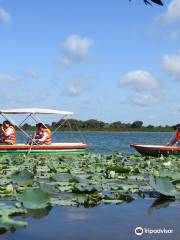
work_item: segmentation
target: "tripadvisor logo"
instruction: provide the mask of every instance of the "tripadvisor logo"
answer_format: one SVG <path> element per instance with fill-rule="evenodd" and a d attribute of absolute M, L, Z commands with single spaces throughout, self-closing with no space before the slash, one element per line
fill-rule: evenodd
<path fill-rule="evenodd" d="M 173 233 L 173 229 L 164 229 L 166 228 L 160 229 L 162 228 L 157 229 L 153 229 L 138 227 L 136 227 L 135 230 L 135 234 L 139 236 L 143 234 L 171 234 Z"/>
<path fill-rule="evenodd" d="M 139 236 L 143 234 L 143 228 L 141 227 L 136 227 L 135 230 L 135 234 Z"/>

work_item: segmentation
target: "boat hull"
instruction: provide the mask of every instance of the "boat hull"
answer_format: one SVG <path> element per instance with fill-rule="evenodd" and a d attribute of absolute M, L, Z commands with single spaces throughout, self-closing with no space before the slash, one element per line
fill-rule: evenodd
<path fill-rule="evenodd" d="M 5 145 L 0 145 L 0 154 L 60 154 L 64 155 L 69 154 L 77 154 L 82 153 L 87 149 L 87 145 L 82 143 L 54 143 L 56 144 L 46 145 L 30 145 L 32 146 L 25 144 Z"/>
<path fill-rule="evenodd" d="M 141 154 L 145 156 L 152 156 L 157 157 L 173 155 L 180 156 L 180 147 L 172 146 L 166 146 L 150 145 L 145 145 L 131 144 L 130 147 L 132 147 Z"/>

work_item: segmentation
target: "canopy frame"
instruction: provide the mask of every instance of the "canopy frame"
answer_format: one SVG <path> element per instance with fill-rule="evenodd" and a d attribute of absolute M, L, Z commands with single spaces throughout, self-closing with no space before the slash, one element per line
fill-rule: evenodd
<path fill-rule="evenodd" d="M 33 140 L 33 136 L 32 136 L 25 131 L 24 131 L 22 127 L 21 127 L 23 123 L 29 119 L 31 117 L 37 124 L 37 122 L 41 122 L 43 125 L 43 126 L 47 127 L 45 123 L 43 123 L 41 119 L 36 115 L 41 114 L 49 114 L 64 115 L 60 120 L 65 118 L 68 116 L 74 114 L 71 112 L 61 111 L 57 110 L 47 109 L 36 109 L 32 108 L 34 109 L 20 109 L 4 110 L 0 110 L 0 115 L 6 120 L 7 120 L 17 127 L 28 139 L 29 140 L 31 140 L 31 143 L 38 144 Z M 16 121 L 12 120 L 9 116 L 6 115 L 11 114 L 27 114 L 25 113 L 29 113 L 25 118 L 19 125 L 14 122 Z M 52 136 L 64 123 L 63 121 L 52 133 Z M 30 147 L 31 149 L 31 146 Z"/>

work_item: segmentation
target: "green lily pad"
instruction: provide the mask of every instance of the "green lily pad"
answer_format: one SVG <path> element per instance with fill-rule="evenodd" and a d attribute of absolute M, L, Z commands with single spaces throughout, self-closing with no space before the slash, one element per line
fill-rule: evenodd
<path fill-rule="evenodd" d="M 58 174 L 54 174 L 51 178 L 53 180 L 54 180 L 58 182 L 79 182 L 78 178 L 74 176 L 69 173 L 56 173 Z"/>
<path fill-rule="evenodd" d="M 164 169 L 162 170 L 160 170 L 159 175 L 161 177 L 167 177 L 173 180 L 180 180 L 180 173 L 178 172 L 171 171 Z"/>
<path fill-rule="evenodd" d="M 12 178 L 14 184 L 15 183 L 22 186 L 27 185 L 32 185 L 34 177 L 34 175 L 32 173 L 25 169 L 25 170 L 18 172 L 14 172 L 16 173 L 12 174 Z"/>
<path fill-rule="evenodd" d="M 39 209 L 44 208 L 50 205 L 50 198 L 47 192 L 44 191 L 40 188 L 31 188 L 26 190 L 21 194 L 18 195 L 18 200 L 24 204 L 22 205 L 26 208 L 31 209 Z"/>
<path fill-rule="evenodd" d="M 23 228 L 27 226 L 27 222 L 22 221 L 18 221 L 14 220 L 9 216 L 13 215 L 17 215 L 26 213 L 26 210 L 20 208 L 14 207 L 16 206 L 11 206 L 3 204 L 1 205 L 0 206 L 0 229 L 2 232 L 4 228 L 4 231 L 7 231 L 13 229 L 19 228 Z"/>
<path fill-rule="evenodd" d="M 72 190 L 72 192 L 77 193 L 85 193 L 85 194 L 98 192 L 100 191 L 100 187 L 97 185 L 93 185 L 81 183 L 76 183 L 78 184 L 75 184 Z"/>
<path fill-rule="evenodd" d="M 116 173 L 129 173 L 131 169 L 130 168 L 119 165 L 112 165 L 108 167 L 107 170 L 112 171 L 114 171 Z"/>
<path fill-rule="evenodd" d="M 169 180 L 168 178 L 164 178 L 152 176 L 150 176 L 150 183 L 151 187 L 155 189 L 158 192 L 166 196 L 171 196 L 176 198 L 180 198 L 180 191 L 177 191 L 174 186 Z"/>

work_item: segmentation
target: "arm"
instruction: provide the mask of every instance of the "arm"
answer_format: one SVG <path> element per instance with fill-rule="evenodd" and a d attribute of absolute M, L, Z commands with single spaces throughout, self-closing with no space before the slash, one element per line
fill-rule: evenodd
<path fill-rule="evenodd" d="M 9 128 L 11 129 L 7 129 L 9 130 L 5 132 L 3 128 L 1 129 L 3 133 L 5 136 L 9 136 L 13 133 L 13 129 Z"/>
<path fill-rule="evenodd" d="M 37 140 L 40 142 L 44 142 L 47 138 L 48 136 L 49 135 L 45 132 L 42 138 Z"/>

